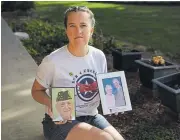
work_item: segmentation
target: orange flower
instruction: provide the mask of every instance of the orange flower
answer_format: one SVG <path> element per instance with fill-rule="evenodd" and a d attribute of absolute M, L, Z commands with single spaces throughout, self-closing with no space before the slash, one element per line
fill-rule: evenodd
<path fill-rule="evenodd" d="M 160 64 L 162 65 L 165 64 L 165 61 L 162 56 L 155 56 L 152 58 L 152 62 L 157 65 Z"/>

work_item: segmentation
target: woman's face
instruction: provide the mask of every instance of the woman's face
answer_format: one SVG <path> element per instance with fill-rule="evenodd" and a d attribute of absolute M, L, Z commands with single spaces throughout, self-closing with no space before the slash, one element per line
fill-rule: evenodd
<path fill-rule="evenodd" d="M 106 85 L 105 89 L 106 93 L 106 94 L 111 95 L 112 93 L 112 87 L 110 85 Z"/>
<path fill-rule="evenodd" d="M 68 37 L 69 41 L 72 46 L 79 47 L 83 47 L 88 44 L 90 38 L 92 34 L 94 29 L 93 28 L 91 24 L 91 21 L 89 13 L 80 11 L 78 12 L 70 12 L 67 19 L 67 26 L 66 33 Z"/>
<path fill-rule="evenodd" d="M 73 108 L 73 104 L 72 104 L 71 100 L 67 100 L 63 101 L 58 101 L 56 104 L 56 108 L 59 113 L 64 120 L 71 120 L 72 112 Z"/>

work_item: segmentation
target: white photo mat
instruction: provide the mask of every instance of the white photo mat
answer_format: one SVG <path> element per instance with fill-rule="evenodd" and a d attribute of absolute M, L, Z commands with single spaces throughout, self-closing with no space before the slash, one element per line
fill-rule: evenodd
<path fill-rule="evenodd" d="M 97 74 L 97 79 L 99 90 L 101 101 L 103 113 L 104 115 L 111 114 L 117 112 L 123 112 L 132 110 L 131 102 L 130 100 L 129 93 L 126 80 L 124 71 L 119 71 L 115 72 L 112 72 L 100 74 Z M 117 104 L 118 103 L 123 105 L 116 106 L 116 105 L 110 110 L 108 100 L 110 96 L 106 96 L 107 94 L 106 90 L 107 92 L 108 87 L 112 88 L 112 92 L 115 91 L 116 90 L 117 92 L 117 89 L 114 83 L 114 81 L 119 81 L 120 86 L 121 84 L 122 93 L 121 98 L 123 99 L 122 101 L 116 100 Z M 114 92 L 113 95 L 115 99 L 115 94 L 117 98 L 117 96 Z M 117 80 L 114 80 L 115 79 Z M 108 85 L 110 86 L 107 86 Z M 120 102 L 117 102 L 118 101 Z M 122 103 L 123 102 L 125 103 Z"/>

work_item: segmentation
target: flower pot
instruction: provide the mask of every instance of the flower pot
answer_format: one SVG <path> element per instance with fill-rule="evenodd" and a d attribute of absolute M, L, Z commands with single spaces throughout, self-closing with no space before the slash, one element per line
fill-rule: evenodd
<path fill-rule="evenodd" d="M 142 52 L 140 52 L 136 50 L 131 50 L 127 52 L 121 51 L 123 50 L 116 48 L 118 49 L 112 49 L 113 63 L 113 67 L 118 70 L 122 70 L 132 72 L 136 72 L 138 69 L 137 64 L 136 66 L 135 60 L 137 60 L 141 59 Z"/>
<path fill-rule="evenodd" d="M 154 66 L 148 63 L 149 62 L 151 61 L 148 59 L 143 59 L 141 60 L 136 60 L 134 61 L 138 64 L 139 72 L 139 77 L 142 84 L 144 86 L 151 89 L 156 89 L 156 85 L 152 83 L 152 79 L 158 78 L 163 76 L 177 72 L 177 65 L 173 64 L 174 63 L 168 62 L 166 61 L 164 66 Z"/>
<path fill-rule="evenodd" d="M 163 105 L 164 105 L 168 107 L 174 111 L 178 113 L 180 113 L 180 72 L 172 74 L 166 76 L 154 79 L 153 80 L 152 82 L 157 85 L 157 89 L 159 93 L 159 97 Z"/>

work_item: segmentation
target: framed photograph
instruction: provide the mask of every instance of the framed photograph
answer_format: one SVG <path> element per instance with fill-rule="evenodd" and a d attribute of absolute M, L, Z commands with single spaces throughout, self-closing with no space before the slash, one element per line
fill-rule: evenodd
<path fill-rule="evenodd" d="M 52 107 L 53 119 L 53 121 L 60 121 L 75 120 L 75 115 L 76 117 L 75 110 L 75 89 L 70 87 L 66 88 L 68 87 L 52 87 L 51 90 Z"/>
<path fill-rule="evenodd" d="M 127 111 L 132 110 L 131 102 L 130 100 L 129 93 L 125 76 L 124 71 L 119 71 L 117 72 L 113 72 L 101 74 L 97 74 L 97 79 L 99 90 L 101 101 L 103 113 L 104 115 L 111 114 L 117 112 L 123 112 Z"/>

